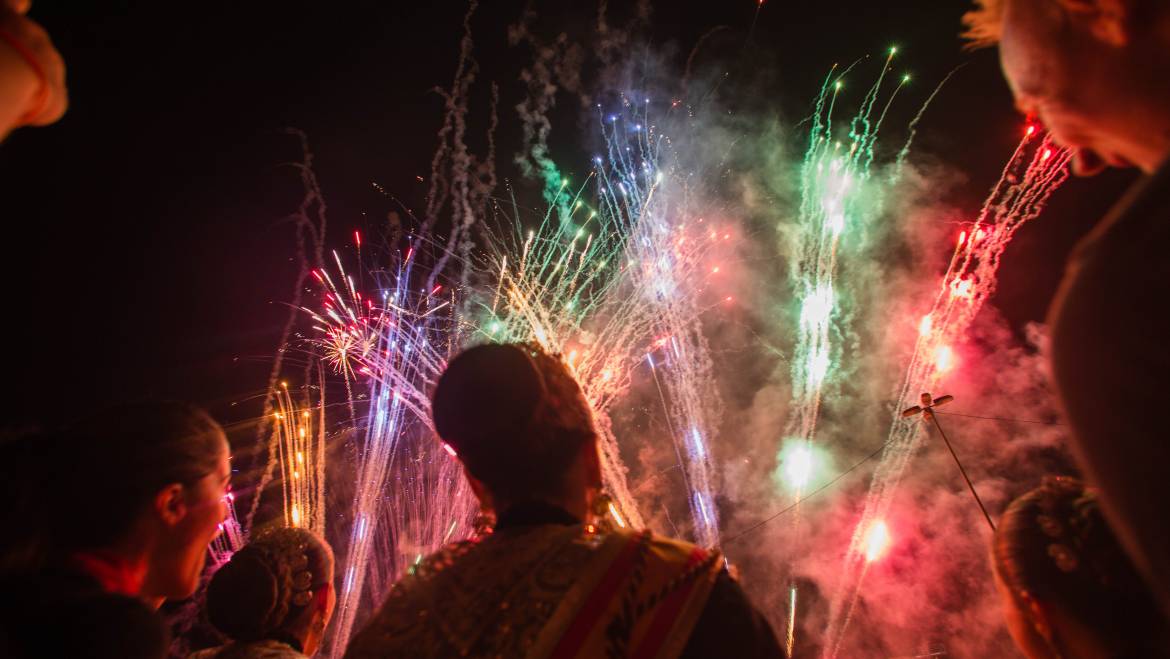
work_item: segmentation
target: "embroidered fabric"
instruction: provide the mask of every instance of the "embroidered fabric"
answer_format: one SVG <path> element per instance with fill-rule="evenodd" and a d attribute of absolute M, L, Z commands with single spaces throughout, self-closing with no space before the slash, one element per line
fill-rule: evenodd
<path fill-rule="evenodd" d="M 307 659 L 305 655 L 286 643 L 275 640 L 264 640 L 248 643 L 233 643 L 192 653 L 187 659 Z"/>
<path fill-rule="evenodd" d="M 587 562 L 599 539 L 583 532 L 582 527 L 542 525 L 498 531 L 479 540 L 452 544 L 421 562 L 415 573 L 398 582 L 370 625 L 351 641 L 347 657 L 407 656 L 416 657 L 489 656 L 524 656 L 577 577 L 577 567 Z"/>
<path fill-rule="evenodd" d="M 507 526 L 484 538 L 452 545 L 421 563 L 416 573 L 400 581 L 370 624 L 352 640 L 346 657 L 529 657 L 626 656 L 632 653 L 649 658 L 674 658 L 680 654 L 706 602 L 721 565 L 720 554 L 642 532 L 597 533 L 582 525 L 549 524 L 530 526 Z"/>

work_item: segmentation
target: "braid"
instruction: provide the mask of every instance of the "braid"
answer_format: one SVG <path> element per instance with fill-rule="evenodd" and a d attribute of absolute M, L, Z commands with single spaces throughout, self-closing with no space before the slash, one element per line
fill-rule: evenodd
<path fill-rule="evenodd" d="M 213 625 L 230 638 L 240 641 L 253 641 L 286 636 L 302 623 L 302 614 L 312 601 L 315 590 L 332 585 L 333 557 L 328 545 L 317 535 L 305 529 L 293 528 L 280 528 L 260 534 L 247 546 L 241 550 L 213 577 L 208 589 L 208 616 Z"/>
<path fill-rule="evenodd" d="M 1059 602 L 1070 615 L 1106 639 L 1118 650 L 1138 646 L 1149 639 L 1158 626 L 1156 607 L 1105 521 L 1097 501 L 1096 492 L 1079 481 L 1068 478 L 1048 478 L 1037 488 L 1015 500 L 1004 514 L 997 529 L 993 551 L 996 572 L 1013 591 L 1026 594 L 1041 601 Z"/>
<path fill-rule="evenodd" d="M 276 588 L 276 596 L 273 607 L 264 621 L 264 636 L 268 636 L 274 631 L 282 627 L 288 616 L 293 592 L 293 571 L 287 554 L 282 551 L 274 551 L 275 547 L 257 547 L 257 550 L 264 552 L 268 555 L 267 566 L 272 572 Z"/>

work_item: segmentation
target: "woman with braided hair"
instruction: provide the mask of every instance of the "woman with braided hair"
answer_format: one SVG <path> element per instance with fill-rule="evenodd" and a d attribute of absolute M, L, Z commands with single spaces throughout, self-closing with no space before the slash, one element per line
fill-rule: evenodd
<path fill-rule="evenodd" d="M 194 653 L 190 659 L 298 659 L 313 655 L 319 648 L 335 604 L 333 581 L 334 559 L 331 548 L 318 534 L 302 528 L 278 528 L 260 534 L 215 573 L 208 586 L 206 607 L 208 618 L 212 625 L 231 640 L 228 644 Z"/>
<path fill-rule="evenodd" d="M 1166 631 L 1156 605 L 1102 517 L 1095 491 L 1072 478 L 1050 478 L 1037 488 L 1021 496 L 1010 505 L 997 528 L 992 549 L 992 563 L 1011 635 L 1021 650 L 1032 659 L 1112 659 L 1170 657 Z"/>
<path fill-rule="evenodd" d="M 387 601 L 349 645 L 346 658 L 528 657 L 533 658 L 640 657 L 659 659 L 702 657 L 782 657 L 771 628 L 729 574 L 719 551 L 619 526 L 610 501 L 601 492 L 601 471 L 596 432 L 588 403 L 565 363 L 530 344 L 509 344 L 472 347 L 451 361 L 434 391 L 432 413 L 438 434 L 456 454 L 484 512 L 476 539 L 451 544 L 425 559 L 393 587 Z"/>

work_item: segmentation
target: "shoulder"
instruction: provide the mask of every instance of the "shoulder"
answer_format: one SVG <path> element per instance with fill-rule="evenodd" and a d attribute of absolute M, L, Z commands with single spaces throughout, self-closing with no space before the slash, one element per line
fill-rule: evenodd
<path fill-rule="evenodd" d="M 165 657 L 169 641 L 167 629 L 158 615 L 136 599 L 128 597 L 103 593 L 64 601 L 59 614 L 64 621 L 64 630 L 73 637 L 62 641 L 68 646 L 84 652 L 92 652 L 96 648 L 107 648 L 106 656 L 135 657 Z"/>
<path fill-rule="evenodd" d="M 272 640 L 265 640 L 249 643 L 233 643 L 192 653 L 187 659 L 306 659 L 306 656 L 285 643 Z"/>
<path fill-rule="evenodd" d="M 725 570 L 721 570 L 716 580 L 700 617 L 693 630 L 682 655 L 683 659 L 713 656 L 735 656 L 747 659 L 758 657 L 781 657 L 782 652 L 771 625 L 758 609 L 753 606 L 746 594 L 735 579 Z"/>
<path fill-rule="evenodd" d="M 269 640 L 252 643 L 242 647 L 246 648 L 247 652 L 241 655 L 239 659 L 307 659 L 305 655 L 287 644 L 277 641 Z"/>
<path fill-rule="evenodd" d="M 1155 369 L 1168 353 L 1160 348 L 1165 328 L 1170 327 L 1170 313 L 1159 301 L 1170 294 L 1170 260 L 1164 257 L 1165 245 L 1170 238 L 1170 166 L 1135 187 L 1077 247 L 1049 313 L 1053 353 L 1058 380 L 1068 381 L 1081 368 L 1095 372 L 1110 366 L 1118 354 L 1129 354 L 1140 358 L 1119 360 L 1127 367 Z"/>
<path fill-rule="evenodd" d="M 702 569 L 714 576 L 722 567 L 722 554 L 717 549 L 706 549 L 688 542 L 658 535 L 645 531 L 640 533 L 624 532 L 618 535 L 629 540 L 644 545 L 651 559 L 692 570 Z"/>
<path fill-rule="evenodd" d="M 534 596 L 562 595 L 597 550 L 596 538 L 583 533 L 580 526 L 544 525 L 498 532 L 476 540 L 452 544 L 423 559 L 393 586 L 374 616 L 352 638 L 345 653 L 347 658 L 395 656 L 458 656 L 478 644 L 491 644 L 501 632 L 495 623 L 511 620 L 512 609 L 500 603 L 523 601 L 532 604 Z M 512 642 L 518 638 L 522 624 L 516 623 L 508 633 Z"/>
<path fill-rule="evenodd" d="M 618 534 L 627 537 L 634 537 L 642 539 L 653 549 L 667 555 L 678 556 L 684 556 L 699 555 L 703 556 L 718 555 L 718 550 L 705 549 L 689 542 L 655 534 L 649 531 L 637 532 L 626 532 Z"/>
<path fill-rule="evenodd" d="M 1125 194 L 1081 241 L 1075 248 L 1071 260 L 1073 266 L 1122 253 L 1161 255 L 1164 240 L 1170 237 L 1170 162 L 1154 174 L 1135 183 Z"/>
<path fill-rule="evenodd" d="M 1137 183 L 1078 244 L 1069 258 L 1065 275 L 1049 315 L 1049 322 L 1058 326 L 1063 319 L 1067 329 L 1083 321 L 1096 322 L 1101 328 L 1109 325 L 1107 318 L 1102 317 L 1106 306 L 1112 306 L 1111 311 L 1127 312 L 1134 315 L 1150 314 L 1152 305 L 1140 303 L 1153 297 L 1154 292 L 1170 287 L 1170 261 L 1164 258 L 1165 244 L 1170 238 L 1170 165 L 1151 176 Z"/>
<path fill-rule="evenodd" d="M 348 659 L 355 659 L 394 656 L 406 648 L 429 648 L 437 642 L 430 613 L 430 603 L 425 586 L 424 577 L 416 572 L 406 576 L 392 587 L 385 600 L 367 623 L 350 638 L 344 657 Z"/>
<path fill-rule="evenodd" d="M 6 607 L 0 631 L 9 647 L 18 648 L 15 656 L 34 657 L 46 656 L 153 658 L 166 656 L 169 639 L 167 629 L 159 616 L 138 599 L 109 593 L 79 577 L 65 573 L 47 572 L 39 576 L 21 578 L 21 589 L 7 591 L 23 593 L 23 597 Z"/>

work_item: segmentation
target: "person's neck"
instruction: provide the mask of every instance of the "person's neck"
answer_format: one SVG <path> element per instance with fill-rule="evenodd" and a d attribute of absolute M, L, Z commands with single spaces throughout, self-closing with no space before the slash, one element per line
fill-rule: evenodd
<path fill-rule="evenodd" d="M 313 656 L 317 651 L 320 648 L 324 633 L 324 625 L 318 630 L 316 626 L 312 626 L 302 635 L 298 637 L 302 642 L 302 653 L 308 656 Z"/>
<path fill-rule="evenodd" d="M 1159 129 L 1151 130 L 1144 142 L 1133 146 L 1134 157 L 1133 162 L 1145 175 L 1152 175 L 1158 172 L 1170 162 L 1170 117 L 1168 117 L 1167 125 Z M 1170 105 L 1165 111 L 1170 115 Z"/>
<path fill-rule="evenodd" d="M 1161 150 L 1152 157 L 1151 161 L 1152 167 L 1142 168 L 1146 174 L 1153 174 L 1159 171 L 1165 167 L 1170 163 L 1170 131 L 1168 131 L 1167 138 L 1164 142 L 1165 148 Z"/>
<path fill-rule="evenodd" d="M 1051 643 L 1062 659 L 1086 659 L 1115 656 L 1115 652 L 1095 633 L 1081 624 L 1073 617 L 1066 614 L 1060 606 L 1052 606 L 1049 613 L 1053 632 Z"/>
<path fill-rule="evenodd" d="M 1141 132 L 1133 137 L 1130 145 L 1132 162 L 1146 174 L 1153 174 L 1166 165 L 1170 157 L 1170 91 L 1165 88 L 1164 82 L 1170 73 L 1170 39 L 1163 39 L 1145 49 L 1149 55 L 1141 60 L 1144 65 L 1136 80 L 1141 91 L 1128 100 L 1128 113 L 1133 125 L 1142 127 Z M 1163 21 L 1164 26 L 1170 26 L 1170 22 Z"/>
<path fill-rule="evenodd" d="M 520 527 L 544 525 L 566 525 L 577 524 L 584 520 L 584 515 L 577 515 L 567 509 L 559 502 L 544 500 L 529 500 L 512 503 L 505 507 L 497 515 L 496 529 L 500 530 L 512 527 Z"/>
<path fill-rule="evenodd" d="M 154 553 L 155 541 L 155 534 L 140 525 L 132 530 L 126 537 L 105 550 L 106 555 L 113 556 L 126 565 L 130 566 L 137 576 L 137 588 L 134 593 L 127 593 L 141 598 L 147 605 L 155 609 L 161 606 L 166 597 L 155 593 L 151 587 L 151 558 Z"/>
<path fill-rule="evenodd" d="M 147 576 L 148 566 L 145 556 L 121 551 L 115 548 L 101 548 L 78 551 L 72 557 L 75 565 L 98 582 L 108 592 L 131 596 L 140 596 Z"/>
<path fill-rule="evenodd" d="M 317 647 L 310 647 L 307 643 L 308 634 L 304 630 L 297 632 L 282 630 L 272 635 L 270 639 L 287 645 L 298 652 L 310 656 L 315 653 Z"/>

